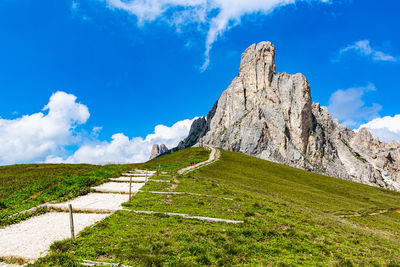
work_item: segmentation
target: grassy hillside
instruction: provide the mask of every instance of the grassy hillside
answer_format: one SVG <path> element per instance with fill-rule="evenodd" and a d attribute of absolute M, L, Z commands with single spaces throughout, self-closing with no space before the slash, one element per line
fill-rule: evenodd
<path fill-rule="evenodd" d="M 50 264 L 72 266 L 80 259 L 116 262 L 132 265 L 240 265 L 261 266 L 270 265 L 293 266 L 349 266 L 356 265 L 379 266 L 400 266 L 400 213 L 396 212 L 400 205 L 400 194 L 385 190 L 312 173 L 236 153 L 222 151 L 221 160 L 186 176 L 176 175 L 171 184 L 157 184 L 150 182 L 145 188 L 162 187 L 158 189 L 200 193 L 209 196 L 177 195 L 155 195 L 145 191 L 137 194 L 131 203 L 124 203 L 128 209 L 176 212 L 245 221 L 241 224 L 211 223 L 160 214 L 147 215 L 134 213 L 129 211 L 119 211 L 95 226 L 82 232 L 79 238 L 74 242 L 67 240 L 53 244 L 51 254 L 37 262 L 36 265 Z M 168 159 L 160 157 L 164 164 L 168 164 Z M 382 211 L 386 212 L 376 215 L 368 215 Z M 219 198 L 221 195 L 233 200 Z"/>
<path fill-rule="evenodd" d="M 122 172 L 135 168 L 151 169 L 154 170 L 160 165 L 163 171 L 173 171 L 190 165 L 191 162 L 197 163 L 206 160 L 210 152 L 200 148 L 192 148 L 183 150 L 157 158 L 142 164 L 116 165 L 109 165 L 103 166 L 84 164 L 29 164 L 5 166 L 0 166 L 0 226 L 3 226 L 18 222 L 31 216 L 46 212 L 44 207 L 33 213 L 29 213 L 23 214 L 9 218 L 10 215 L 20 212 L 50 201 L 62 201 L 82 195 L 87 194 L 91 187 L 105 182 L 108 178 L 119 176 Z"/>
<path fill-rule="evenodd" d="M 91 186 L 104 182 L 107 178 L 118 175 L 124 170 L 128 169 L 128 166 L 116 165 L 99 166 L 83 164 L 29 164 L 27 165 L 16 165 L 0 167 L 0 226 L 11 224 L 27 218 L 32 215 L 45 212 L 45 207 L 33 213 L 23 214 L 9 218 L 10 215 L 23 211 L 47 202 L 55 200 L 59 201 L 85 194 L 89 191 Z"/>
<path fill-rule="evenodd" d="M 169 154 L 164 155 L 151 160 L 145 163 L 138 164 L 134 164 L 135 168 L 146 169 L 150 169 L 155 170 L 159 165 L 163 171 L 176 171 L 180 169 L 190 165 L 192 163 L 196 163 L 204 161 L 208 159 L 209 155 L 209 151 L 202 148 L 188 148 L 190 149 L 185 149 Z"/>

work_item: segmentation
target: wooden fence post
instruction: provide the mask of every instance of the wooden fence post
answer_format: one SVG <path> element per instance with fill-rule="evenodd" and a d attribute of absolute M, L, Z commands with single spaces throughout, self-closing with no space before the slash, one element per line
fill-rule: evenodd
<path fill-rule="evenodd" d="M 146 169 L 145 183 L 146 184 L 147 184 L 148 176 L 148 170 Z"/>
<path fill-rule="evenodd" d="M 131 202 L 131 192 L 132 180 L 132 176 L 130 176 L 129 191 L 129 202 Z"/>
<path fill-rule="evenodd" d="M 70 222 L 71 238 L 73 240 L 75 240 L 74 228 L 73 213 L 72 206 L 73 205 L 69 204 L 69 214 Z"/>

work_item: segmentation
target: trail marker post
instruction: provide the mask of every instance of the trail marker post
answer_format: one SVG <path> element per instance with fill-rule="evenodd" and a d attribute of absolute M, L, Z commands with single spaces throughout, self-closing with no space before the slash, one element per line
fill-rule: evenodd
<path fill-rule="evenodd" d="M 131 197 L 132 183 L 132 176 L 130 176 L 129 191 L 129 202 L 131 202 Z"/>
<path fill-rule="evenodd" d="M 71 235 L 71 239 L 74 240 L 75 240 L 74 227 L 73 214 L 72 205 L 70 204 L 68 205 L 69 211 L 70 225 Z"/>

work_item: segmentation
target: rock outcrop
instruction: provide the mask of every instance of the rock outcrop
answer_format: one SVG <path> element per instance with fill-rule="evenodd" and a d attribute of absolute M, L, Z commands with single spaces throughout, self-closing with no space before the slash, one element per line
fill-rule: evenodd
<path fill-rule="evenodd" d="M 154 144 L 151 151 L 150 160 L 157 157 L 162 154 L 167 152 L 168 150 L 168 149 L 165 144 L 157 145 L 159 144 Z"/>
<path fill-rule="evenodd" d="M 327 175 L 389 189 L 400 191 L 400 145 L 395 142 L 388 144 L 373 138 L 367 129 L 361 129 L 358 133 L 342 125 L 331 117 L 326 107 L 322 107 L 317 103 L 312 103 L 309 83 L 302 74 L 291 75 L 286 73 L 277 73 L 275 66 L 275 47 L 268 41 L 250 46 L 242 55 L 239 73 L 228 88 L 223 92 L 206 118 L 200 118 L 193 123 L 188 137 L 177 146 L 181 149 L 189 146 L 210 145 L 233 151 L 245 153 L 257 157 Z"/>

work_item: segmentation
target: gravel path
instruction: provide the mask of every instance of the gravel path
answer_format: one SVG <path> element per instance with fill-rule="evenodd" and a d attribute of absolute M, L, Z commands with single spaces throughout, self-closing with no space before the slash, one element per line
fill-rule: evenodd
<path fill-rule="evenodd" d="M 139 176 L 144 177 L 147 175 L 144 173 L 122 173 L 123 176 Z M 148 173 L 147 177 L 148 175 L 148 177 L 154 175 L 154 173 Z"/>
<path fill-rule="evenodd" d="M 115 193 L 129 193 L 129 183 L 111 182 L 109 182 L 92 188 L 98 192 Z M 146 184 L 144 183 L 132 183 L 132 193 L 136 192 L 142 187 Z"/>
<path fill-rule="evenodd" d="M 130 182 L 130 177 L 121 177 L 117 178 L 110 178 L 111 181 L 122 182 Z M 146 178 L 144 177 L 132 177 L 132 182 L 145 182 Z"/>
<path fill-rule="evenodd" d="M 74 210 L 93 212 L 112 212 L 122 208 L 121 204 L 129 200 L 129 196 L 126 194 L 114 194 L 94 193 L 90 193 L 79 197 L 67 202 L 55 204 L 50 204 L 47 206 L 52 207 L 59 208 L 63 210 L 68 210 L 68 205 L 71 204 Z"/>
<path fill-rule="evenodd" d="M 65 239 L 70 237 L 69 213 L 53 212 L 34 217 L 27 220 L 0 230 L 0 257 L 11 256 L 27 259 L 36 259 L 44 255 L 44 254 L 53 242 Z M 90 213 L 86 214 L 82 213 L 76 213 L 74 216 L 75 234 L 98 221 L 103 219 L 109 214 L 98 214 Z"/>
<path fill-rule="evenodd" d="M 12 264 L 8 264 L 3 262 L 0 262 L 0 267 L 17 267 L 21 265 Z"/>
<path fill-rule="evenodd" d="M 150 174 L 154 174 L 157 172 L 155 171 L 143 170 L 139 170 L 137 169 L 133 171 L 129 171 L 129 173 L 140 173 L 145 174 L 146 172 Z"/>
<path fill-rule="evenodd" d="M 51 244 L 70 237 L 70 229 L 69 214 L 66 212 L 50 212 L 43 215 L 37 216 L 13 225 L 0 229 L 0 257 L 14 257 L 23 258 L 29 260 L 36 259 L 45 255 Z M 55 204 L 48 204 L 51 207 L 67 210 L 68 204 L 72 204 L 74 210 L 93 213 L 74 213 L 74 221 L 75 233 L 77 234 L 85 228 L 103 219 L 111 214 L 115 211 L 122 209 L 121 203 L 128 201 L 128 195 L 114 193 L 129 193 L 129 177 L 121 177 L 111 179 L 117 182 L 110 182 L 91 188 L 101 193 L 92 193 L 77 198 L 67 202 Z M 145 185 L 144 181 L 146 174 L 148 178 L 154 175 L 155 171 L 149 172 L 141 170 L 136 170 L 122 175 L 126 176 L 130 176 L 135 183 L 132 183 L 132 194 L 136 193 Z M 195 166 L 191 166 L 178 171 L 180 174 L 188 172 L 211 163 L 218 159 L 219 151 L 211 147 L 210 157 L 207 161 L 200 163 Z M 242 221 L 237 221 L 206 217 L 192 216 L 185 214 L 178 214 L 185 218 L 202 220 L 213 222 L 242 223 Z M 3 262 L 0 266 L 7 266 Z"/>
<path fill-rule="evenodd" d="M 65 212 L 50 212 L 43 215 L 37 216 L 13 225 L 0 229 L 0 257 L 16 257 L 28 260 L 36 259 L 44 255 L 52 243 L 63 239 L 70 238 L 70 230 L 69 213 Z M 74 213 L 74 221 L 75 233 L 77 234 L 85 228 L 106 217 L 113 213 L 114 211 L 122 209 L 121 204 L 129 200 L 128 194 L 115 194 L 118 193 L 129 193 L 129 177 L 120 177 L 118 182 L 109 182 L 91 189 L 105 193 L 91 193 L 74 199 L 67 202 L 54 204 L 48 204 L 49 207 L 57 208 L 63 210 L 67 210 L 70 203 L 75 211 L 84 212 L 90 213 Z M 136 193 L 146 183 L 141 183 L 145 177 L 145 171 L 140 171 L 142 174 L 137 173 L 132 179 L 136 182 L 132 184 L 132 194 Z M 148 172 L 148 177 L 152 176 L 155 172 Z M 0 266 L 9 266 L 4 263 L 0 262 Z"/>
<path fill-rule="evenodd" d="M 185 174 L 198 168 L 203 167 L 214 162 L 215 161 L 219 160 L 220 155 L 220 151 L 216 149 L 213 147 L 207 147 L 207 148 L 211 149 L 211 152 L 208 160 L 197 164 L 193 166 L 191 166 L 178 170 L 178 174 Z"/>

